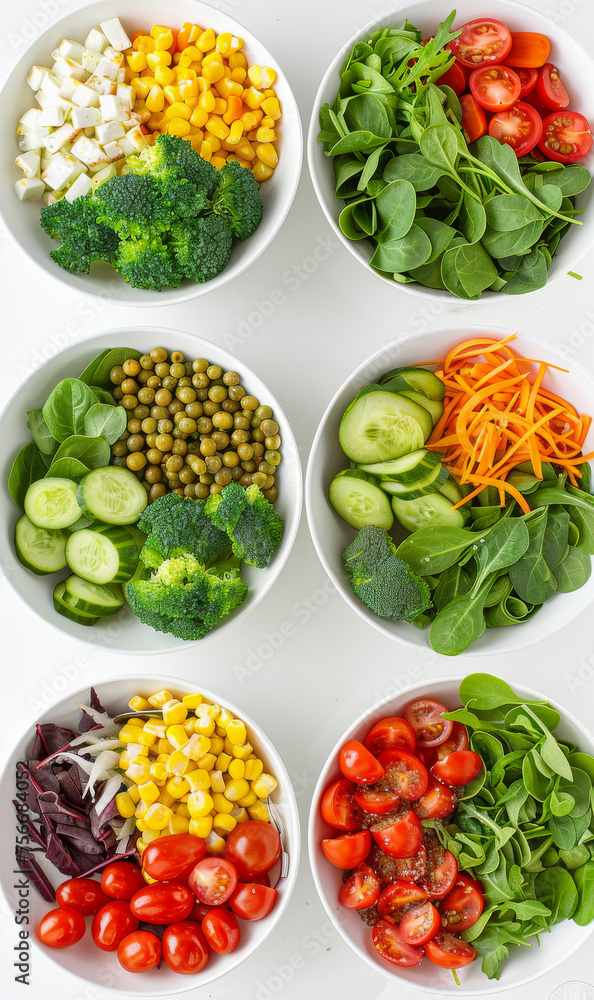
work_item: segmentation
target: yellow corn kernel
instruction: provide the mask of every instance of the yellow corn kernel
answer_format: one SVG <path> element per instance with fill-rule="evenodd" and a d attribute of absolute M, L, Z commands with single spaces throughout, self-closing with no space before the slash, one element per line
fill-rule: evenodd
<path fill-rule="evenodd" d="M 210 773 L 206 770 L 202 768 L 197 768 L 196 770 L 189 772 L 184 776 L 184 780 L 188 783 L 191 792 L 210 789 L 211 785 L 210 780 Z"/>
<path fill-rule="evenodd" d="M 207 737 L 194 733 L 190 737 L 187 743 L 183 746 L 182 750 L 184 754 L 193 760 L 198 761 L 211 750 L 211 740 Z"/>
<path fill-rule="evenodd" d="M 125 750 L 120 753 L 119 766 L 124 770 L 126 769 L 130 761 L 135 754 L 131 754 L 128 750 Z"/>
<path fill-rule="evenodd" d="M 244 743 L 247 737 L 247 733 L 245 725 L 240 719 L 231 719 L 226 728 L 228 738 L 233 745 L 238 745 Z"/>
<path fill-rule="evenodd" d="M 167 101 L 171 104 L 179 102 L 181 98 L 181 94 L 178 86 L 174 85 L 169 85 L 164 88 L 164 94 Z"/>
<path fill-rule="evenodd" d="M 131 742 L 126 745 L 126 750 L 123 752 L 127 754 L 128 760 L 132 759 L 136 756 L 149 756 L 150 747 L 137 742 L 133 743 Z"/>
<path fill-rule="evenodd" d="M 276 124 L 274 119 L 267 116 L 262 116 L 260 123 L 261 128 L 262 127 L 274 129 Z"/>
<path fill-rule="evenodd" d="M 142 837 L 139 837 L 136 842 L 136 848 L 141 856 L 141 858 L 145 850 L 148 845 L 144 842 L 142 841 Z"/>
<path fill-rule="evenodd" d="M 143 728 L 145 732 L 154 734 L 159 739 L 165 738 L 166 734 L 166 727 L 161 719 L 149 719 L 145 724 Z M 153 117 L 160 119 L 162 116 L 156 112 Z"/>
<path fill-rule="evenodd" d="M 264 89 L 262 81 L 262 67 L 258 65 L 250 65 L 247 71 L 247 77 L 250 85 L 258 90 Z"/>
<path fill-rule="evenodd" d="M 155 44 L 154 39 L 148 36 L 142 36 L 134 41 L 134 47 L 146 54 L 153 52 L 155 48 Z"/>
<path fill-rule="evenodd" d="M 261 106 L 263 111 L 266 116 L 272 118 L 275 122 L 281 118 L 281 111 L 278 99 L 275 97 L 267 97 L 264 101 L 263 99 Z"/>
<path fill-rule="evenodd" d="M 158 65 L 154 72 L 156 83 L 163 87 L 175 83 L 175 76 L 170 67 L 162 65 Z"/>
<path fill-rule="evenodd" d="M 189 819 L 183 816 L 176 814 L 170 820 L 168 824 L 167 831 L 170 834 L 180 834 L 189 832 Z"/>
<path fill-rule="evenodd" d="M 127 791 L 116 794 L 115 799 L 116 807 L 120 816 L 124 818 L 131 818 L 135 813 L 135 804 Z"/>
<path fill-rule="evenodd" d="M 194 730 L 196 734 L 208 737 L 212 736 L 215 730 L 215 721 L 211 716 L 207 715 L 196 719 L 194 725 Z M 213 136 L 215 138 L 217 137 L 208 126 L 212 121 L 212 117 L 207 120 L 205 124 L 207 129 Z M 215 143 L 210 143 L 211 154 L 215 146 Z"/>
<path fill-rule="evenodd" d="M 215 169 L 220 170 L 226 163 L 226 153 L 220 151 L 212 157 L 211 162 Z"/>
<path fill-rule="evenodd" d="M 173 60 L 170 52 L 155 49 L 153 52 L 149 52 L 146 56 L 147 62 L 147 66 L 154 72 L 159 65 L 164 66 L 169 66 Z"/>
<path fill-rule="evenodd" d="M 242 97 L 245 104 L 252 110 L 259 109 L 264 100 L 264 95 L 252 86 L 244 90 Z"/>
<path fill-rule="evenodd" d="M 277 140 L 277 136 L 276 131 L 272 128 L 264 127 L 260 127 L 257 131 L 255 137 L 259 143 L 272 143 Z"/>
<path fill-rule="evenodd" d="M 149 808 L 144 818 L 148 828 L 152 830 L 164 830 L 168 824 L 173 815 L 172 810 L 167 806 L 161 803 L 154 803 Z"/>
<path fill-rule="evenodd" d="M 230 55 L 228 61 L 229 66 L 233 73 L 234 69 L 241 68 L 247 71 L 248 64 L 247 59 L 244 54 L 240 52 L 237 52 Z"/>
<path fill-rule="evenodd" d="M 227 770 L 232 779 L 243 779 L 245 776 L 245 764 L 242 760 L 234 758 L 230 763 Z"/>
<path fill-rule="evenodd" d="M 217 735 L 213 735 L 210 739 L 210 751 L 216 755 L 222 752 L 224 747 L 224 740 L 221 736 Z"/>
<path fill-rule="evenodd" d="M 160 793 L 159 788 L 154 781 L 151 780 L 139 785 L 139 789 L 141 800 L 149 805 L 158 800 Z"/>
<path fill-rule="evenodd" d="M 207 847 L 207 855 L 221 855 L 225 848 L 226 844 L 224 839 L 213 831 L 206 837 Z"/>
<path fill-rule="evenodd" d="M 177 63 L 178 67 L 185 69 L 189 68 L 192 64 L 192 60 L 190 56 L 182 52 L 179 56 Z"/>
<path fill-rule="evenodd" d="M 168 773 L 180 777 L 185 775 L 186 771 L 196 770 L 197 764 L 185 755 L 183 754 L 182 749 L 176 749 L 170 756 L 169 760 L 166 765 Z"/>
<path fill-rule="evenodd" d="M 248 781 L 252 781 L 260 776 L 263 771 L 263 763 L 259 758 L 254 757 L 245 761 L 245 771 L 244 776 Z"/>
<path fill-rule="evenodd" d="M 150 709 L 150 704 L 147 699 L 141 696 L 133 696 L 128 703 L 129 708 L 133 711 L 144 711 Z"/>
<path fill-rule="evenodd" d="M 166 114 L 171 119 L 180 118 L 188 121 L 191 116 L 191 112 L 183 102 L 176 102 L 166 109 Z M 164 706 L 164 720 L 170 725 L 181 724 L 186 720 L 187 714 L 187 710 L 179 701 L 177 704 L 182 712 L 175 711 L 173 707 L 171 711 L 172 717 L 171 722 L 166 718 Z"/>
<path fill-rule="evenodd" d="M 247 74 L 245 69 L 241 67 L 237 67 L 236 69 L 232 70 L 230 79 L 233 82 L 241 86 L 242 88 L 242 94 L 243 92 L 243 86 L 247 78 Z"/>
<path fill-rule="evenodd" d="M 197 107 L 202 110 L 208 112 L 209 115 L 214 112 L 215 104 L 215 97 L 211 90 L 206 90 L 200 94 Z"/>
<path fill-rule="evenodd" d="M 182 726 L 188 737 L 188 741 L 194 733 L 194 718 L 188 718 L 182 725 Z M 192 127 L 190 124 L 190 130 Z"/>
<path fill-rule="evenodd" d="M 265 98 L 272 98 L 276 96 L 274 90 L 270 89 L 266 89 L 265 88 L 264 93 Z"/>
<path fill-rule="evenodd" d="M 188 65 L 194 62 L 202 62 L 203 57 L 203 53 L 196 45 L 193 44 L 186 46 L 182 53 L 183 61 L 185 66 L 185 60 L 189 60 Z M 180 59 L 180 65 L 182 65 L 182 61 Z"/>
<path fill-rule="evenodd" d="M 198 818 L 206 816 L 210 813 L 213 808 L 214 803 L 211 794 L 205 790 L 199 790 L 189 795 L 187 804 L 192 818 Z"/>
<path fill-rule="evenodd" d="M 147 67 L 146 57 L 144 52 L 138 51 L 134 51 L 126 56 L 126 59 L 129 69 L 134 72 L 138 73 Z"/>
<path fill-rule="evenodd" d="M 196 130 L 196 134 L 190 133 L 190 135 L 183 137 L 185 141 L 190 141 L 192 146 L 199 154 L 203 138 L 203 132 L 200 130 Z"/>
<path fill-rule="evenodd" d="M 145 747 L 151 747 L 155 742 L 157 738 L 155 734 L 148 731 L 144 728 L 140 729 L 139 730 L 137 726 L 138 731 L 136 737 L 136 742 Z"/>
<path fill-rule="evenodd" d="M 170 755 L 170 753 L 162 753 L 157 756 L 156 761 L 157 762 L 166 764 L 168 759 Z"/>
<path fill-rule="evenodd" d="M 212 84 L 220 80 L 225 77 L 224 69 L 220 55 L 216 53 L 211 53 L 203 58 L 202 63 L 202 75 L 205 80 Z"/>
<path fill-rule="evenodd" d="M 170 755 L 174 751 L 174 747 L 167 738 L 160 738 L 157 747 L 159 755 Z"/>
<path fill-rule="evenodd" d="M 191 818 L 189 821 L 189 828 L 188 832 L 193 835 L 198 837 L 205 838 L 211 833 L 213 820 L 212 816 L 208 815 L 203 817 Z"/>
<path fill-rule="evenodd" d="M 160 837 L 160 832 L 156 830 L 152 830 L 147 828 L 142 834 L 142 839 L 143 843 L 148 844 Z"/>
<path fill-rule="evenodd" d="M 182 704 L 189 710 L 195 710 L 201 704 L 203 700 L 202 695 L 197 693 L 193 694 L 184 695 L 182 699 Z"/>
<path fill-rule="evenodd" d="M 232 802 L 236 802 L 244 797 L 250 791 L 250 784 L 243 778 L 238 779 L 231 779 L 226 785 L 224 794 L 227 799 Z"/>
<path fill-rule="evenodd" d="M 128 777 L 137 784 L 142 784 L 149 780 L 150 776 L 150 764 L 147 757 L 140 757 L 136 756 L 131 760 L 125 772 Z"/>
<path fill-rule="evenodd" d="M 136 829 L 141 833 L 148 828 L 146 822 L 145 818 L 136 818 Z"/>
<path fill-rule="evenodd" d="M 225 788 L 225 782 L 222 770 L 218 769 L 211 771 L 209 776 L 210 778 L 210 786 L 215 793 L 223 793 Z"/>
<path fill-rule="evenodd" d="M 243 88 L 240 83 L 234 81 L 227 77 L 224 77 L 215 83 L 215 87 L 221 98 L 226 99 L 231 96 L 241 97 L 243 93 Z"/>
<path fill-rule="evenodd" d="M 190 131 L 190 126 L 188 121 L 181 118 L 174 118 L 169 123 L 167 130 L 170 135 L 181 137 L 188 135 Z"/>
<path fill-rule="evenodd" d="M 276 80 L 277 75 L 275 71 L 270 67 L 263 67 L 261 74 L 262 87 L 267 90 L 271 88 Z M 273 96 L 273 94 L 269 95 L 266 96 Z"/>
<path fill-rule="evenodd" d="M 184 777 L 173 776 L 175 777 L 170 778 L 165 787 L 167 792 L 175 799 L 179 799 L 188 792 L 190 791 L 190 782 Z"/>
<path fill-rule="evenodd" d="M 237 820 L 229 814 L 221 813 L 223 814 L 216 814 L 213 819 L 213 831 L 223 837 L 224 837 L 234 829 L 237 824 Z"/>
<path fill-rule="evenodd" d="M 256 159 L 256 154 L 250 143 L 244 138 L 240 143 L 238 143 L 235 150 L 239 158 L 243 160 L 251 161 Z"/>
<path fill-rule="evenodd" d="M 222 116 L 226 113 L 227 109 L 227 101 L 221 97 L 217 97 L 215 100 L 215 104 L 214 113 L 217 115 Z"/>
<path fill-rule="evenodd" d="M 203 717 L 208 716 L 216 720 L 218 720 L 221 710 L 220 706 L 216 704 L 203 703 L 196 711 L 196 717 Z"/>
<path fill-rule="evenodd" d="M 158 35 L 154 36 L 155 40 L 155 45 L 157 50 L 167 50 L 173 43 L 173 37 L 171 29 L 163 29 Z"/>
<path fill-rule="evenodd" d="M 234 805 L 230 815 L 238 822 L 236 823 L 242 823 L 248 820 L 248 814 L 246 809 L 237 805 Z"/>
<path fill-rule="evenodd" d="M 224 794 L 215 791 L 212 796 L 215 809 L 217 813 L 226 813 L 231 814 L 234 807 L 232 802 L 227 799 Z"/>
<path fill-rule="evenodd" d="M 244 129 L 248 132 L 256 127 L 258 123 L 255 113 L 253 111 L 249 111 L 244 113 L 239 120 L 242 122 Z"/>
<path fill-rule="evenodd" d="M 227 163 L 232 162 L 237 162 L 243 167 L 251 171 L 251 163 L 248 161 L 241 158 L 234 153 L 229 153 L 227 159 Z"/>
<path fill-rule="evenodd" d="M 247 794 L 237 801 L 237 806 L 248 808 L 254 805 L 258 800 L 256 793 L 250 788 Z"/>
<path fill-rule="evenodd" d="M 199 101 L 198 104 L 192 112 L 190 119 L 190 123 L 196 127 L 201 128 L 205 125 L 208 118 L 208 113 L 204 110 L 199 107 Z"/>
<path fill-rule="evenodd" d="M 172 700 L 173 696 L 168 690 L 162 690 L 147 698 L 152 708 L 161 709 L 166 702 Z"/>
<path fill-rule="evenodd" d="M 218 755 L 216 762 L 216 767 L 218 771 L 226 771 L 230 763 L 233 758 L 228 754 L 223 752 Z"/>
<path fill-rule="evenodd" d="M 150 766 L 150 774 L 152 779 L 158 782 L 165 781 L 168 777 L 168 773 L 164 762 L 158 761 L 154 761 Z"/>
<path fill-rule="evenodd" d="M 139 717 L 134 717 L 128 720 L 127 725 L 133 728 L 135 727 L 142 728 L 145 724 L 147 720 Z"/>
<path fill-rule="evenodd" d="M 135 815 L 137 819 L 144 819 L 150 805 L 142 800 L 140 800 L 136 806 L 135 811 Z"/>
<path fill-rule="evenodd" d="M 266 142 L 256 145 L 256 152 L 257 158 L 268 166 L 274 169 L 278 163 L 278 155 L 273 145 L 269 142 Z"/>
<path fill-rule="evenodd" d="M 216 758 L 213 753 L 209 752 L 202 757 L 198 762 L 198 767 L 205 770 L 209 773 L 214 767 L 216 762 Z M 212 148 L 208 142 L 206 143 L 208 146 L 212 156 Z"/>
<path fill-rule="evenodd" d="M 232 720 L 233 716 L 229 710 L 225 708 L 221 708 L 217 720 L 217 725 L 222 728 L 226 731 L 227 727 Z"/>
<path fill-rule="evenodd" d="M 166 26 L 155 24 L 150 30 L 150 37 L 156 40 L 157 36 L 163 32 L 170 30 Z"/>
<path fill-rule="evenodd" d="M 202 32 L 196 41 L 196 46 L 202 53 L 206 53 L 215 48 L 216 42 L 216 37 L 213 29 L 209 28 Z"/>
<path fill-rule="evenodd" d="M 277 780 L 270 774 L 263 772 L 259 777 L 252 782 L 250 787 L 260 799 L 264 799 L 275 790 L 278 784 Z"/>
<path fill-rule="evenodd" d="M 170 808 L 175 804 L 177 800 L 165 789 L 167 788 L 162 788 L 160 791 L 158 802 Z"/>
<path fill-rule="evenodd" d="M 181 817 L 190 818 L 190 813 L 186 803 L 180 801 L 177 805 L 176 810 L 176 815 Z"/>
<path fill-rule="evenodd" d="M 223 56 L 234 58 L 235 54 L 243 47 L 244 40 L 228 32 L 224 32 L 219 35 L 216 42 L 217 51 Z"/>
<path fill-rule="evenodd" d="M 258 800 L 254 805 L 248 808 L 248 813 L 251 819 L 259 820 L 263 822 L 269 822 L 270 819 L 268 809 L 263 801 Z"/>
<path fill-rule="evenodd" d="M 127 723 L 119 730 L 118 737 L 119 741 L 123 743 L 138 742 L 137 736 L 138 738 L 139 727 Z"/>
<path fill-rule="evenodd" d="M 188 741 L 188 736 L 187 734 L 181 725 L 172 725 L 167 728 L 166 737 L 172 746 L 177 749 L 185 745 Z"/>
<path fill-rule="evenodd" d="M 200 92 L 197 80 L 195 79 L 183 79 L 178 81 L 179 90 L 184 102 L 188 102 L 188 107 L 190 101 L 195 101 L 194 107 L 196 106 Z"/>
<path fill-rule="evenodd" d="M 252 745 L 248 742 L 239 745 L 233 746 L 232 753 L 234 757 L 244 761 L 252 754 L 253 749 Z"/>
<path fill-rule="evenodd" d="M 128 788 L 128 794 L 134 803 L 138 803 L 140 800 L 140 795 L 138 785 L 134 784 Z"/>

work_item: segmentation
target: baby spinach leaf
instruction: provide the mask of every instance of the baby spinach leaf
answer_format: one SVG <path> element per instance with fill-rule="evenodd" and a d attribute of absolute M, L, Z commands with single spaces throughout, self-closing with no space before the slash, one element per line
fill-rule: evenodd
<path fill-rule="evenodd" d="M 484 601 L 492 581 L 488 577 L 480 588 L 476 590 L 476 584 L 472 591 L 457 597 L 438 612 L 431 625 L 429 636 L 431 645 L 435 651 L 444 655 L 457 655 L 463 652 L 482 635 L 486 627 L 483 611 Z"/>
<path fill-rule="evenodd" d="M 415 218 L 416 204 L 416 196 L 414 187 L 408 180 L 401 179 L 390 182 L 377 196 L 375 202 L 378 215 L 378 229 L 377 240 L 382 243 L 398 240 L 409 232 Z"/>
<path fill-rule="evenodd" d="M 409 153 L 393 157 L 386 166 L 383 177 L 388 183 L 398 179 L 403 179 L 409 181 L 417 192 L 427 191 L 432 188 L 443 174 L 442 169 L 431 164 L 419 153 Z"/>
<path fill-rule="evenodd" d="M 506 232 L 523 228 L 533 221 L 542 222 L 542 212 L 525 197 L 519 194 L 499 194 L 487 201 L 484 208 L 487 223 L 491 229 L 501 232 Z"/>
<path fill-rule="evenodd" d="M 384 139 L 391 138 L 392 130 L 384 105 L 375 94 L 369 93 L 362 95 L 356 96 L 349 101 L 344 113 L 344 119 L 352 135 L 358 132 L 366 132 Z"/>
<path fill-rule="evenodd" d="M 519 519 L 508 519 L 499 521 L 484 538 L 478 537 L 474 554 L 478 570 L 478 574 L 473 586 L 472 593 L 476 594 L 482 583 L 489 575 L 514 565 L 522 556 L 529 546 L 529 534 L 525 522 Z"/>
<path fill-rule="evenodd" d="M 498 231 L 487 226 L 481 242 L 490 255 L 495 258 L 506 257 L 510 255 L 521 255 L 529 251 L 542 234 L 544 226 L 544 219 L 530 222 L 521 228 L 507 231 Z"/>
<path fill-rule="evenodd" d="M 346 199 L 357 195 L 359 189 L 358 188 L 357 180 L 361 173 L 363 168 L 363 163 L 347 154 L 341 157 L 336 157 L 334 161 L 334 166 L 336 182 L 335 191 L 335 196 L 339 198 Z"/>
<path fill-rule="evenodd" d="M 429 163 L 439 168 L 451 176 L 456 175 L 456 165 L 460 148 L 455 130 L 447 124 L 429 126 L 423 132 L 419 144 L 421 153 Z"/>
<path fill-rule="evenodd" d="M 35 443 L 43 455 L 52 456 L 58 447 L 58 443 L 49 431 L 41 409 L 28 411 L 28 418 L 26 424 L 32 436 Z"/>
<path fill-rule="evenodd" d="M 512 277 L 507 281 L 503 291 L 507 294 L 522 294 L 542 287 L 546 284 L 548 271 L 546 259 L 542 251 L 537 250 L 526 256 Z"/>
<path fill-rule="evenodd" d="M 569 851 L 560 851 L 560 859 L 567 868 L 574 872 L 573 877 L 579 892 L 579 887 L 576 879 L 575 870 L 585 865 L 590 859 L 590 853 L 585 845 L 578 845 Z M 575 921 L 575 913 L 573 918 Z"/>
<path fill-rule="evenodd" d="M 49 470 L 46 474 L 47 477 L 57 477 L 70 479 L 77 482 L 87 474 L 91 469 L 78 459 L 71 456 L 67 456 L 62 458 L 54 460 Z"/>
<path fill-rule="evenodd" d="M 450 567 L 440 574 L 439 581 L 432 596 L 432 600 L 435 608 L 439 611 L 457 597 L 470 591 L 471 585 L 470 577 L 462 567 L 455 565 Z"/>
<path fill-rule="evenodd" d="M 372 150 L 379 146 L 384 146 L 385 140 L 383 137 L 374 135 L 371 131 L 364 130 L 352 132 L 345 136 L 340 138 L 332 147 L 330 151 L 330 155 L 335 156 L 350 153 Z"/>
<path fill-rule="evenodd" d="M 58 442 L 62 442 L 72 435 L 82 433 L 84 429 L 84 417 L 88 409 L 96 402 L 94 394 L 86 384 L 77 379 L 67 378 L 57 384 L 43 406 L 43 417 L 50 433 Z"/>
<path fill-rule="evenodd" d="M 101 352 L 87 368 L 83 373 L 86 377 L 79 379 L 89 385 L 96 386 L 105 389 L 113 388 L 109 376 L 113 367 L 121 365 L 126 359 L 133 359 L 137 360 L 142 356 L 140 351 L 134 349 L 123 347 L 118 347 Z"/>
<path fill-rule="evenodd" d="M 548 506 L 548 517 L 546 523 L 543 550 L 543 556 L 550 568 L 554 570 L 563 560 L 567 553 L 570 517 L 568 511 L 561 506 Z"/>
<path fill-rule="evenodd" d="M 505 600 L 511 591 L 512 587 L 508 574 L 504 574 L 496 578 L 490 590 L 485 603 L 485 608 L 493 607 Z"/>
<path fill-rule="evenodd" d="M 357 207 L 363 202 L 368 202 L 373 199 L 368 198 L 363 198 L 348 204 L 341 212 L 338 220 L 339 226 L 344 235 L 352 241 L 364 239 L 368 237 L 368 232 L 358 224 L 356 213 Z"/>
<path fill-rule="evenodd" d="M 546 184 L 556 185 L 560 189 L 563 196 L 568 197 L 572 197 L 584 191 L 589 185 L 591 181 L 591 176 L 588 170 L 583 165 L 575 163 L 576 164 L 569 164 L 564 167 L 560 166 L 553 170 L 546 173 Z"/>
<path fill-rule="evenodd" d="M 461 681 L 459 689 L 460 698 L 463 703 L 471 705 L 475 710 L 488 711 L 507 705 L 521 705 L 525 703 L 525 699 L 519 697 L 507 683 L 501 679 L 485 673 L 477 673 L 469 675 Z"/>
<path fill-rule="evenodd" d="M 84 432 L 86 436 L 104 438 L 108 445 L 113 445 L 126 430 L 127 424 L 127 412 L 122 406 L 109 406 L 98 403 L 90 407 L 85 415 L 84 422 Z M 109 463 L 109 458 L 105 464 Z"/>
<path fill-rule="evenodd" d="M 50 471 L 58 461 L 68 458 L 75 458 L 89 469 L 100 468 L 108 465 L 111 456 L 111 452 L 108 442 L 102 437 L 96 437 L 80 435 L 73 435 L 65 440 L 60 446 L 54 457 Z"/>
<path fill-rule="evenodd" d="M 540 604 L 549 599 L 556 591 L 556 581 L 551 568 L 545 560 L 545 545 L 548 510 L 543 509 L 526 516 L 525 521 L 528 530 L 529 542 L 527 549 L 521 557 L 516 560 L 509 570 L 510 579 L 517 594 L 525 601 L 531 604 Z"/>
<path fill-rule="evenodd" d="M 47 468 L 37 445 L 32 441 L 23 447 L 17 454 L 12 464 L 8 479 L 8 489 L 13 500 L 19 507 L 23 508 L 25 495 L 30 485 L 45 476 Z"/>
<path fill-rule="evenodd" d="M 456 235 L 456 230 L 440 221 L 429 217 L 417 217 L 416 221 L 416 225 L 423 230 L 430 239 L 432 247 L 431 253 L 426 266 L 435 261 L 448 247 Z"/>
<path fill-rule="evenodd" d="M 594 860 L 590 860 L 576 870 L 573 875 L 574 881 L 578 895 L 578 903 L 573 913 L 573 921 L 580 926 L 585 926 L 594 919 Z"/>
<path fill-rule="evenodd" d="M 572 769 L 576 768 L 581 770 L 587 774 L 593 784 L 594 784 L 594 757 L 579 751 L 570 753 L 569 760 Z"/>
<path fill-rule="evenodd" d="M 110 353 L 110 349 L 105 349 L 96 356 L 83 371 L 79 377 L 79 379 L 89 386 L 94 384 L 94 376 L 100 364 Z"/>
<path fill-rule="evenodd" d="M 418 226 L 413 224 L 405 235 L 398 239 L 392 240 L 379 244 L 370 260 L 370 265 L 382 271 L 400 272 L 415 268 L 426 262 L 431 254 L 432 249 L 431 242 L 428 237 Z"/>
<path fill-rule="evenodd" d="M 487 222 L 485 209 L 482 204 L 469 194 L 465 190 L 463 194 L 462 202 L 458 216 L 458 227 L 461 231 L 469 244 L 475 244 L 481 239 L 485 231 Z"/>
<path fill-rule="evenodd" d="M 468 529 L 442 526 L 422 528 L 408 536 L 397 548 L 397 555 L 408 563 L 413 572 L 422 576 L 438 574 L 456 563 L 460 555 L 476 541 L 476 536 Z"/>
<path fill-rule="evenodd" d="M 553 571 L 559 593 L 570 593 L 581 588 L 590 578 L 592 570 L 592 562 L 590 557 L 585 551 L 570 546 L 569 550 L 565 558 Z"/>
<path fill-rule="evenodd" d="M 89 387 L 94 395 L 98 403 L 106 404 L 110 406 L 114 406 L 114 398 L 111 392 L 94 385 Z"/>
<path fill-rule="evenodd" d="M 578 892 L 574 880 L 569 872 L 561 868 L 554 867 L 537 874 L 535 881 L 535 890 L 540 901 L 546 905 L 551 911 L 549 923 L 553 925 L 565 919 L 571 918 L 578 906 Z"/>

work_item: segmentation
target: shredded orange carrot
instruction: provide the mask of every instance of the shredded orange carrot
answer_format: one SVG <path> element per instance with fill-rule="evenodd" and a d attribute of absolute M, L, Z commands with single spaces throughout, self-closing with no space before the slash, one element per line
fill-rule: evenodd
<path fill-rule="evenodd" d="M 526 498 L 505 479 L 517 465 L 530 460 L 536 478 L 543 479 L 542 463 L 554 463 L 566 471 L 570 482 L 576 486 L 582 475 L 580 465 L 594 457 L 594 453 L 580 454 L 593 419 L 587 414 L 578 414 L 572 405 L 542 385 L 549 368 L 567 372 L 558 366 L 520 357 L 508 346 L 515 338 L 515 334 L 498 341 L 487 337 L 477 337 L 461 343 L 451 350 L 445 359 L 437 362 L 437 375 L 445 387 L 444 410 L 426 445 L 427 449 L 442 453 L 442 463 L 459 483 L 473 487 L 471 492 L 454 506 L 459 507 L 468 502 L 489 486 L 497 488 L 500 506 L 505 506 L 505 494 L 509 494 L 526 513 L 530 510 Z"/>

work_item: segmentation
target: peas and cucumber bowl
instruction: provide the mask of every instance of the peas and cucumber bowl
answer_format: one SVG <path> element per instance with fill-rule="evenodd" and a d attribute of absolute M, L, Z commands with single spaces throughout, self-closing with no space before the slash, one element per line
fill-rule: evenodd
<path fill-rule="evenodd" d="M 343 597 L 360 616 L 389 637 L 445 655 L 502 653 L 531 644 L 563 627 L 586 608 L 594 595 L 591 558 L 594 553 L 594 502 L 590 481 L 592 376 L 556 349 L 525 334 L 497 328 L 461 327 L 433 331 L 391 344 L 366 361 L 341 387 L 323 416 L 312 447 L 306 480 L 306 502 L 310 528 L 320 559 Z"/>
<path fill-rule="evenodd" d="M 296 444 L 280 405 L 257 375 L 227 353 L 188 334 L 165 329 L 128 329 L 104 333 L 66 349 L 31 375 L 7 406 L 1 420 L 13 448 L 5 455 L 2 471 L 3 534 L 0 543 L 0 561 L 13 588 L 46 621 L 79 638 L 125 652 L 165 652 L 220 632 L 253 608 L 276 581 L 294 541 L 300 515 L 301 471 Z"/>

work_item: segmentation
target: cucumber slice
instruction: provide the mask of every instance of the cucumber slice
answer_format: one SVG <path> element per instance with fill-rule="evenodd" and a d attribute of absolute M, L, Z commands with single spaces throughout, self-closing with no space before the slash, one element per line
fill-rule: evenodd
<path fill-rule="evenodd" d="M 411 532 L 430 526 L 462 527 L 465 522 L 465 515 L 458 509 L 452 510 L 451 503 L 441 493 L 437 492 L 430 495 L 407 501 L 395 496 L 392 499 L 392 509 L 401 525 Z"/>
<path fill-rule="evenodd" d="M 66 557 L 68 565 L 72 571 L 83 579 L 95 584 L 123 582 L 129 580 L 135 571 L 138 559 L 138 551 L 134 540 L 125 527 L 103 525 L 92 529 L 82 529 L 70 535 L 66 545 Z"/>
<path fill-rule="evenodd" d="M 53 594 L 53 601 L 55 610 L 60 614 L 78 624 L 89 626 L 96 624 L 99 618 L 82 612 L 78 612 L 73 609 L 64 602 L 65 582 L 60 582 L 55 588 Z"/>
<path fill-rule="evenodd" d="M 421 392 L 431 399 L 440 401 L 443 400 L 445 393 L 445 387 L 443 383 L 434 373 L 427 369 L 420 367 L 410 366 L 393 369 L 387 372 L 380 378 L 379 382 L 382 386 L 397 376 L 401 377 L 409 384 L 410 388 Z"/>
<path fill-rule="evenodd" d="M 413 500 L 418 498 L 438 491 L 443 483 L 447 480 L 449 474 L 443 465 L 439 464 L 432 469 L 428 474 L 415 482 L 405 484 L 392 481 L 382 481 L 380 485 L 389 494 L 398 496 L 401 500 Z"/>
<path fill-rule="evenodd" d="M 71 480 L 63 478 L 51 477 L 36 481 L 29 486 L 24 501 L 24 509 L 31 522 L 37 527 L 53 530 L 63 529 L 73 524 L 79 519 L 81 512 L 77 499 L 77 484 Z"/>
<path fill-rule="evenodd" d="M 446 480 L 439 488 L 439 492 L 452 502 L 452 504 L 458 503 L 459 501 L 463 499 L 463 494 L 455 479 L 450 475 Z"/>
<path fill-rule="evenodd" d="M 44 575 L 62 570 L 67 565 L 65 551 L 68 535 L 66 531 L 60 530 L 49 530 L 35 526 L 25 514 L 17 522 L 15 533 L 15 549 L 17 557 L 24 566 L 38 575 Z"/>
<path fill-rule="evenodd" d="M 440 401 L 431 399 L 424 394 L 412 389 L 401 391 L 401 394 L 411 399 L 427 410 L 431 416 L 433 428 L 436 425 L 443 413 L 444 406 Z"/>
<path fill-rule="evenodd" d="M 114 615 L 123 605 L 125 600 L 123 590 L 120 584 L 108 584 L 100 586 L 89 582 L 73 574 L 66 579 L 63 600 L 69 607 L 78 612 L 100 617 Z"/>
<path fill-rule="evenodd" d="M 77 496 L 79 505 L 85 517 L 114 525 L 128 525 L 136 522 L 147 505 L 148 494 L 136 476 L 130 470 L 115 466 L 109 466 L 94 470 L 84 477 L 79 484 Z"/>
<path fill-rule="evenodd" d="M 368 524 L 389 530 L 392 526 L 394 519 L 388 498 L 375 479 L 361 470 L 349 469 L 340 473 L 332 480 L 329 490 L 329 500 L 334 509 L 344 521 L 356 529 L 360 529 Z"/>
<path fill-rule="evenodd" d="M 379 462 L 397 458 L 421 448 L 432 429 L 431 420 L 426 410 L 407 398 L 382 389 L 376 385 L 370 385 L 360 390 L 343 415 L 339 430 L 339 441 L 346 456 L 358 464 Z"/>
<path fill-rule="evenodd" d="M 438 453 L 427 452 L 424 448 L 403 457 L 390 461 L 359 466 L 361 470 L 371 474 L 379 476 L 382 480 L 391 480 L 404 483 L 413 482 L 426 475 L 442 460 Z"/>

